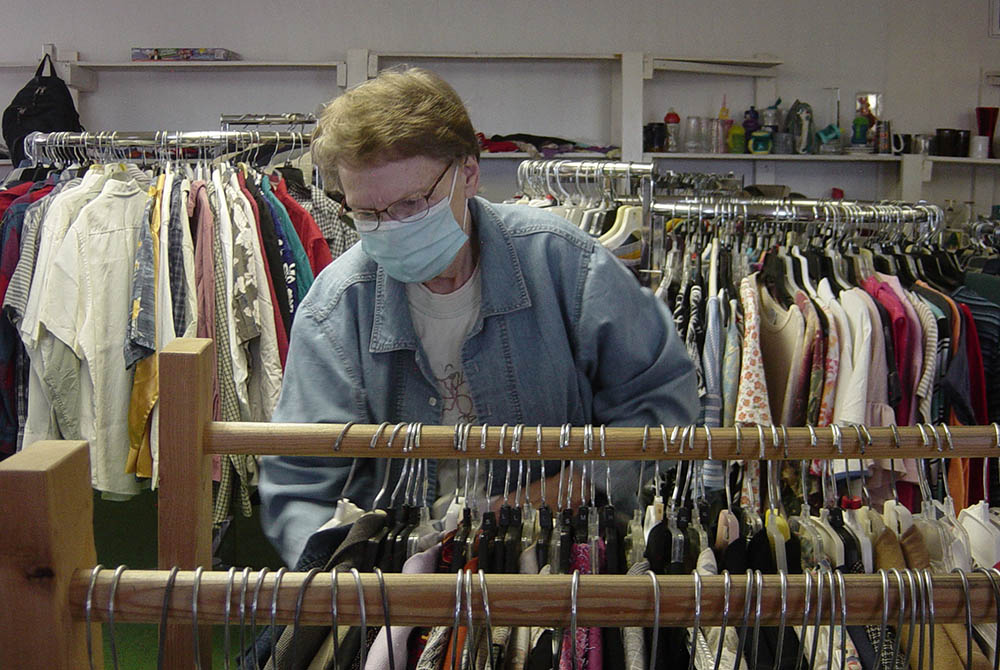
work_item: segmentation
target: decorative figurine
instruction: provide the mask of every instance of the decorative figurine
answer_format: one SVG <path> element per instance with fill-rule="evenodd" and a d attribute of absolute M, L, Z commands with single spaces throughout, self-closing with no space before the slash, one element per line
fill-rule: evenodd
<path fill-rule="evenodd" d="M 789 108 L 786 118 L 786 128 L 793 138 L 794 153 L 799 154 L 812 154 L 815 150 L 815 133 L 812 107 L 808 104 L 798 100 Z"/>

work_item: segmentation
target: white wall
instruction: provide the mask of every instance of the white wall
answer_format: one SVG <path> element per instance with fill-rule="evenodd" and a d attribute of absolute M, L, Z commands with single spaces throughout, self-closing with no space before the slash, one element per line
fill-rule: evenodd
<path fill-rule="evenodd" d="M 786 106 L 797 98 L 813 103 L 818 122 L 829 120 L 831 93 L 824 88 L 841 87 L 846 124 L 855 90 L 879 90 L 885 93 L 885 111 L 899 132 L 919 132 L 941 127 L 972 127 L 972 109 L 979 103 L 1000 105 L 1000 88 L 979 89 L 980 69 L 1000 68 L 1000 39 L 988 38 L 989 0 L 900 0 L 821 3 L 792 0 L 619 0 L 615 2 L 511 0 L 504 2 L 473 0 L 351 0 L 278 3 L 268 0 L 205 3 L 189 0 L 153 3 L 113 0 L 91 3 L 51 0 L 44 9 L 22 0 L 6 12 L 0 63 L 38 59 L 43 42 L 52 42 L 90 61 L 128 61 L 130 46 L 217 46 L 231 48 L 248 60 L 329 60 L 343 58 L 348 48 L 407 51 L 646 52 L 668 55 L 745 57 L 769 53 L 783 60 L 776 87 Z M 84 123 L 91 130 L 214 129 L 220 113 L 255 111 L 312 111 L 336 92 L 331 72 L 163 73 L 100 72 L 97 92 L 84 95 L 80 105 Z M 460 64 L 432 64 L 450 80 L 468 102 L 478 129 L 488 134 L 524 131 L 598 143 L 611 141 L 611 67 L 607 63 Z M 725 78 L 659 77 L 646 87 L 644 120 L 656 120 L 672 104 L 683 114 L 714 114 L 726 91 L 731 112 L 739 119 L 752 94 L 748 85 Z M 9 101 L 29 73 L 0 71 L 0 101 Z M 969 190 L 967 176 L 954 178 L 957 197 Z"/>

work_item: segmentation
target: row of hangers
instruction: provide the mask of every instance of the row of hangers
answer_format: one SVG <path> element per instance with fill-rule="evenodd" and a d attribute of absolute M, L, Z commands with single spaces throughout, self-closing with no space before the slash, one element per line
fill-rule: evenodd
<path fill-rule="evenodd" d="M 808 646 L 806 632 L 828 626 L 832 632 L 839 626 L 841 668 L 845 662 L 849 599 L 843 572 L 822 567 L 802 573 L 801 620 L 790 615 L 789 574 L 779 571 L 778 641 L 774 668 L 780 667 L 782 639 L 788 626 L 800 626 L 796 668 L 808 659 L 808 668 L 816 668 L 818 635 L 814 633 Z M 924 634 L 929 632 L 928 667 L 934 668 L 935 580 L 930 569 L 878 569 L 881 590 L 879 630 L 883 646 L 876 652 L 879 659 L 886 658 L 886 631 L 891 624 L 898 632 L 908 628 L 908 648 L 901 648 L 902 635 L 897 635 L 891 658 L 902 658 L 903 667 L 909 666 L 913 639 L 920 638 L 916 668 L 924 667 Z M 729 572 L 722 571 L 723 600 L 717 650 L 709 649 L 703 633 L 703 578 L 696 570 L 692 574 L 694 597 L 689 669 L 703 644 L 708 663 L 718 670 L 727 627 L 737 628 L 740 650 L 750 635 L 750 667 L 757 667 L 758 649 L 763 618 L 764 574 L 759 570 L 746 570 L 742 593 Z M 234 621 L 240 650 L 257 638 L 258 612 L 269 612 L 271 659 L 275 658 L 278 603 L 283 577 L 290 573 L 282 567 L 271 576 L 270 605 L 262 594 L 270 569 L 260 568 L 251 584 L 252 568 L 231 568 L 226 572 L 223 626 L 223 660 L 225 669 L 231 668 Z M 465 625 L 470 632 L 464 641 L 471 655 L 474 646 L 476 621 L 480 621 L 491 649 L 493 625 L 487 572 L 480 568 L 475 574 L 468 569 L 456 572 L 452 626 L 454 631 Z M 342 597 L 339 568 L 329 571 L 329 624 L 336 630 L 341 622 L 340 605 L 346 600 L 359 616 L 344 618 L 368 628 L 367 598 L 360 570 L 350 569 L 355 593 Z M 1000 569 L 979 567 L 973 571 L 956 569 L 951 572 L 960 576 L 967 642 L 966 659 L 972 657 L 973 615 L 968 574 L 983 574 L 989 581 L 996 606 L 1000 610 Z M 128 566 L 120 565 L 113 570 L 103 617 L 107 624 L 112 668 L 119 668 L 115 622 L 117 593 Z M 156 667 L 164 667 L 166 632 L 180 570 L 175 566 L 169 570 L 162 593 Z M 94 668 L 92 621 L 96 618 L 96 587 L 105 567 L 99 564 L 91 569 L 84 607 L 85 630 L 89 667 Z M 195 667 L 200 669 L 199 603 L 204 570 L 200 567 L 193 571 L 189 613 L 194 643 Z M 324 571 L 315 568 L 306 573 L 298 588 L 292 620 L 292 649 L 303 619 L 305 596 L 315 578 Z M 388 648 L 392 649 L 392 610 L 382 569 L 374 568 L 378 595 Z M 575 569 L 570 580 L 569 637 L 576 651 L 581 574 Z M 651 570 L 644 574 L 650 578 L 654 630 L 659 630 L 663 602 L 659 577 Z M 553 635 L 553 667 L 558 667 L 564 635 Z M 649 657 L 651 668 L 658 657 L 658 636 L 653 634 Z M 833 668 L 834 633 L 828 636 L 827 668 Z M 481 614 L 474 612 L 473 583 L 477 580 Z M 731 603 L 735 597 L 743 600 L 742 616 L 735 615 Z M 334 670 L 339 670 L 336 634 L 333 638 Z M 360 667 L 366 667 L 366 646 L 359 646 Z M 893 595 L 899 611 L 890 619 Z M 452 650 L 457 651 L 458 635 L 451 635 Z M 389 652 L 389 670 L 395 670 L 394 655 Z M 487 655 L 487 667 L 493 669 L 493 655 Z M 1000 628 L 996 633 L 996 648 L 1000 649 Z M 233 595 L 239 600 L 234 614 Z M 825 610 L 826 590 L 830 599 Z"/>

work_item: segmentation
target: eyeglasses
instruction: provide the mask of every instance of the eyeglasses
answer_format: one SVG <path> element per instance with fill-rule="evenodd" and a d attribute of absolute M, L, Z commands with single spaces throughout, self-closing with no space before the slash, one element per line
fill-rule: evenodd
<path fill-rule="evenodd" d="M 430 207 L 430 198 L 443 178 L 452 167 L 452 163 L 449 163 L 443 172 L 439 175 L 425 195 L 400 199 L 381 210 L 363 209 L 352 209 L 349 213 L 358 231 L 363 232 L 371 232 L 376 231 L 383 220 L 389 219 L 406 223 L 410 223 L 418 221 L 425 217 Z"/>

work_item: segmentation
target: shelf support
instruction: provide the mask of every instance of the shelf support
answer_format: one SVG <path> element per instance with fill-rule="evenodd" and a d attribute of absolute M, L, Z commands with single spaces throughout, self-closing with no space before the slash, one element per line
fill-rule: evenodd
<path fill-rule="evenodd" d="M 642 161 L 642 132 L 644 107 L 643 92 L 644 55 L 640 52 L 624 52 L 621 57 L 621 93 L 620 100 L 621 106 L 620 127 L 617 134 L 621 141 L 622 161 Z"/>
<path fill-rule="evenodd" d="M 352 88 L 365 81 L 369 78 L 370 54 L 369 49 L 348 49 L 347 54 L 346 77 L 346 84 L 348 88 Z"/>

